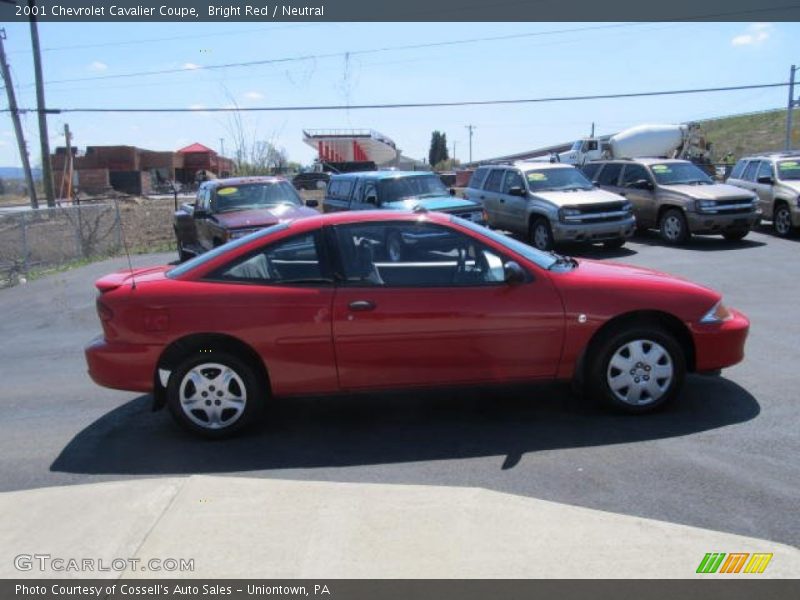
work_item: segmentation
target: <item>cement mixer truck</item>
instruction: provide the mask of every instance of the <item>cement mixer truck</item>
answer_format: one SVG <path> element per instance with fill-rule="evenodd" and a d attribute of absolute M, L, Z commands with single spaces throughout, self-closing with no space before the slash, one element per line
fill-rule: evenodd
<path fill-rule="evenodd" d="M 552 162 L 559 162 L 581 166 L 588 161 L 600 159 L 636 158 L 647 157 L 679 158 L 689 160 L 696 163 L 708 163 L 710 145 L 706 142 L 702 130 L 696 123 L 676 125 L 642 125 L 630 128 L 609 137 L 588 137 L 576 141 L 568 151 L 555 154 L 548 158 Z M 538 160 L 548 160 L 546 156 Z"/>

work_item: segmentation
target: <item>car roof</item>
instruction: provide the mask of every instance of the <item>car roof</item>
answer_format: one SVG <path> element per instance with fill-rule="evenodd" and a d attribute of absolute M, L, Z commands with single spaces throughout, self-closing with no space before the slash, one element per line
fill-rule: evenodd
<path fill-rule="evenodd" d="M 437 175 L 432 171 L 359 171 L 356 172 L 336 174 L 332 175 L 331 179 L 348 178 L 354 178 L 361 177 L 379 180 L 400 178 L 405 177 L 427 175 Z"/>
<path fill-rule="evenodd" d="M 795 159 L 800 159 L 800 152 L 792 152 L 788 153 L 784 152 L 775 152 L 777 153 L 772 153 L 752 155 L 742 157 L 738 160 L 772 160 Z"/>
<path fill-rule="evenodd" d="M 446 223 L 450 222 L 451 214 L 423 211 L 373 210 L 364 210 L 362 211 L 340 211 L 307 217 L 289 222 L 289 228 L 297 232 L 313 230 L 323 226 L 330 226 L 357 223 L 384 222 L 389 221 L 427 221 L 437 223 Z"/>
<path fill-rule="evenodd" d="M 283 177 L 271 176 L 248 176 L 244 177 L 237 177 L 211 180 L 202 183 L 201 187 L 216 187 L 240 185 L 258 183 L 274 183 L 286 181 Z"/>
<path fill-rule="evenodd" d="M 553 163 L 548 162 L 524 161 L 518 161 L 513 163 L 503 163 L 484 165 L 482 165 L 478 168 L 514 168 L 527 171 L 534 169 L 540 170 L 544 169 L 565 168 L 575 168 L 575 165 L 557 162 Z"/>

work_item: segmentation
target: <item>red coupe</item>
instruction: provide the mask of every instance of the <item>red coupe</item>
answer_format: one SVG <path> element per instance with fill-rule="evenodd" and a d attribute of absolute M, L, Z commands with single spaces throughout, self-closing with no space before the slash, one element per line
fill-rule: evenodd
<path fill-rule="evenodd" d="M 572 258 L 546 253 L 466 220 L 438 213 L 367 211 L 328 214 L 276 225 L 227 244 L 175 267 L 163 266 L 111 274 L 98 280 L 97 310 L 104 332 L 85 349 L 90 375 L 100 385 L 118 389 L 153 393 L 157 407 L 166 404 L 179 424 L 212 438 L 229 434 L 252 422 L 269 397 L 403 388 L 545 380 L 573 380 L 588 395 L 626 412 L 643 413 L 663 405 L 678 395 L 686 372 L 713 372 L 741 361 L 749 324 L 745 315 L 724 306 L 718 292 L 665 274 L 632 266 Z"/>

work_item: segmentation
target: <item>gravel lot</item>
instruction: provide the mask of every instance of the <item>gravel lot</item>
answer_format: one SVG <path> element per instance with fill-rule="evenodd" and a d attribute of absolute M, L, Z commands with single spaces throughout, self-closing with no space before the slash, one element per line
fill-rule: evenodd
<path fill-rule="evenodd" d="M 93 279 L 126 263 L 117 258 L 0 291 L 0 356 L 7 393 L 3 395 L 0 425 L 0 491 L 125 478 L 197 473 L 240 474 L 277 478 L 472 486 L 800 544 L 800 522 L 796 515 L 800 476 L 800 435 L 797 404 L 800 379 L 797 358 L 800 323 L 796 311 L 800 292 L 800 239 L 781 240 L 764 228 L 737 245 L 714 238 L 697 238 L 688 248 L 664 248 L 654 233 L 639 237 L 614 254 L 598 249 L 580 252 L 587 257 L 619 260 L 684 276 L 722 291 L 728 304 L 746 312 L 753 322 L 745 362 L 724 372 L 722 378 L 690 377 L 681 401 L 662 414 L 640 417 L 612 416 L 580 405 L 562 385 L 299 400 L 278 403 L 262 426 L 235 440 L 205 443 L 178 430 L 165 412 L 152 414 L 148 397 L 98 388 L 87 377 L 81 347 L 100 330 L 94 311 Z M 174 260 L 171 253 L 133 257 L 139 266 Z"/>

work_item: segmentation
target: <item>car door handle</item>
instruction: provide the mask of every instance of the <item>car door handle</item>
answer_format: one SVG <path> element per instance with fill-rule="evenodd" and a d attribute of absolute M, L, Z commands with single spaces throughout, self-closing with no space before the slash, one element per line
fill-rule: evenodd
<path fill-rule="evenodd" d="M 369 311 L 374 310 L 376 306 L 374 302 L 367 300 L 359 300 L 348 303 L 350 310 L 354 311 Z"/>

